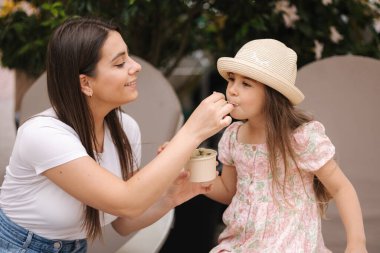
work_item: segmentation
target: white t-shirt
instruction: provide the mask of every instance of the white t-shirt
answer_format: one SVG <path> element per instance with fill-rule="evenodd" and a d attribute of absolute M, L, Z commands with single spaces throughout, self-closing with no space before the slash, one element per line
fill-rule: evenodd
<path fill-rule="evenodd" d="M 88 155 L 77 134 L 71 127 L 58 120 L 54 110 L 50 108 L 38 116 L 28 120 L 19 128 L 13 150 L 0 193 L 0 206 L 5 214 L 13 221 L 19 225 L 41 236 L 51 239 L 71 240 L 86 238 L 86 233 L 82 228 L 84 209 L 84 205 L 53 183 L 41 173 L 49 169 L 81 157 Z M 106 126 L 103 147 L 103 151 L 100 155 L 99 163 L 104 168 L 121 178 L 121 169 L 117 151 L 114 145 L 108 128 Z M 141 136 L 139 127 L 135 120 L 123 112 L 121 115 L 122 125 L 131 145 L 136 167 L 140 166 L 141 154 Z M 113 221 L 116 217 L 106 213 L 100 212 L 100 219 L 103 226 Z"/>

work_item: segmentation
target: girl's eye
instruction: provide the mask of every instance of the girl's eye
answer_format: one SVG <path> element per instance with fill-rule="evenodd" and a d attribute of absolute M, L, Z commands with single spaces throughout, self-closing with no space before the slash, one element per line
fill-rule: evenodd
<path fill-rule="evenodd" d="M 230 77 L 228 77 L 228 81 L 234 81 L 234 78 Z"/>
<path fill-rule="evenodd" d="M 252 87 L 252 85 L 245 82 L 243 82 L 243 86 L 246 87 Z"/>

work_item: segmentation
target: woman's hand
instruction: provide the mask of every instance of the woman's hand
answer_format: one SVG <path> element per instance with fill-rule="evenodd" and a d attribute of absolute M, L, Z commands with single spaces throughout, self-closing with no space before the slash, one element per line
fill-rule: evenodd
<path fill-rule="evenodd" d="M 233 105 L 229 104 L 225 99 L 225 96 L 221 93 L 215 92 L 213 94 L 204 99 L 191 115 L 183 127 L 189 130 L 191 134 L 197 136 L 201 142 L 202 141 L 215 134 L 225 127 L 229 125 L 232 121 L 231 117 L 227 116 L 233 109 Z"/>
<path fill-rule="evenodd" d="M 183 170 L 176 179 L 166 193 L 164 197 L 170 204 L 173 207 L 177 206 L 200 194 L 204 194 L 210 191 L 212 186 L 212 182 L 206 184 L 204 183 L 195 183 L 189 181 L 189 171 Z"/>

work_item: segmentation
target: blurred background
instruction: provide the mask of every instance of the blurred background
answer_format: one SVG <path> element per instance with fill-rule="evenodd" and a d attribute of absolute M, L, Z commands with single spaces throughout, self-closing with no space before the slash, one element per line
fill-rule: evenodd
<path fill-rule="evenodd" d="M 11 116 L 18 127 L 18 114 L 23 96 L 33 83 L 44 71 L 44 62 L 47 44 L 51 31 L 67 18 L 74 16 L 95 16 L 110 20 L 120 25 L 125 40 L 131 53 L 147 61 L 160 71 L 169 82 L 180 100 L 185 119 L 189 116 L 199 102 L 213 91 L 224 92 L 226 83 L 216 72 L 216 60 L 222 56 L 233 56 L 241 46 L 252 39 L 273 38 L 280 40 L 298 53 L 298 68 L 321 59 L 339 55 L 356 55 L 380 59 L 380 0 L 269 0 L 265 1 L 243 0 L 205 0 L 201 1 L 183 0 L 130 0 L 118 1 L 114 0 L 50 1 L 14 1 L 0 0 L 0 54 L 2 70 L 0 80 L 0 109 L 4 110 L 4 103 L 11 95 L 13 100 Z M 207 252 L 215 245 L 218 235 L 223 227 L 221 216 L 226 207 L 204 197 L 200 196 L 176 208 L 176 218 L 170 233 L 160 252 L 165 253 Z M 201 145 L 216 148 L 221 132 Z"/>

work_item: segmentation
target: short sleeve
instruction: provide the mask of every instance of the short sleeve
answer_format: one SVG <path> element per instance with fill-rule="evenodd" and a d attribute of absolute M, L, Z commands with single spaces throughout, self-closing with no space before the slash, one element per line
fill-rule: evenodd
<path fill-rule="evenodd" d="M 315 171 L 319 169 L 324 165 L 330 160 L 332 159 L 335 154 L 335 148 L 331 141 L 325 133 L 325 129 L 321 122 L 313 121 L 303 125 L 296 130 L 294 134 L 294 138 L 296 143 L 295 148 L 296 153 L 298 158 L 297 161 L 298 168 L 308 171 Z"/>
<path fill-rule="evenodd" d="M 236 136 L 237 122 L 235 122 L 225 129 L 225 130 L 218 144 L 218 159 L 221 163 L 227 165 L 232 166 L 235 164 L 234 163 L 231 151 L 232 152 L 233 141 Z"/>
<path fill-rule="evenodd" d="M 36 120 L 27 124 L 20 129 L 18 140 L 19 154 L 22 160 L 28 165 L 34 168 L 37 174 L 40 174 L 49 169 L 63 164 L 78 158 L 88 155 L 77 134 L 73 129 L 56 119 L 51 118 L 49 119 Z"/>

